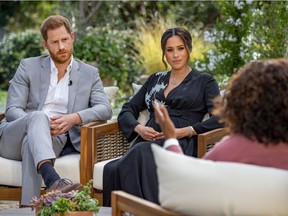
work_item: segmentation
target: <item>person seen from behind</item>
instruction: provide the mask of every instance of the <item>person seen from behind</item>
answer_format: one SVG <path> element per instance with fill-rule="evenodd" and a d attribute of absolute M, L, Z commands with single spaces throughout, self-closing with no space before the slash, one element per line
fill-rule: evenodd
<path fill-rule="evenodd" d="M 252 62 L 242 67 L 233 77 L 226 89 L 224 96 L 215 100 L 216 108 L 213 113 L 218 115 L 225 125 L 230 130 L 231 134 L 226 136 L 209 151 L 205 154 L 204 159 L 216 161 L 236 162 L 276 168 L 288 170 L 288 97 L 288 59 L 284 58 L 272 59 Z M 160 125 L 164 133 L 166 139 L 173 139 L 173 145 L 180 147 L 176 139 L 175 128 L 165 107 L 154 102 L 155 113 L 157 121 Z"/>

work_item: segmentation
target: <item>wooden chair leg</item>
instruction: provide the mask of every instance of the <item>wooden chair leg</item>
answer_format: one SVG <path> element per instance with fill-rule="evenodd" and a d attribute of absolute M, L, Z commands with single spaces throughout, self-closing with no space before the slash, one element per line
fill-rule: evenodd
<path fill-rule="evenodd" d="M 0 200 L 4 200 L 19 201 L 20 203 L 21 197 L 21 187 L 10 187 L 0 186 Z"/>

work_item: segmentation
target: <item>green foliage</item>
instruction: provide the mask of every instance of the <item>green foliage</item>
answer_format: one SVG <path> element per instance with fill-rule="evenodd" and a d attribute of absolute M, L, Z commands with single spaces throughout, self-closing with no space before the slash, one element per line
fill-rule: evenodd
<path fill-rule="evenodd" d="M 213 44 L 214 48 L 208 51 L 206 56 L 203 60 L 195 62 L 196 68 L 207 71 L 214 74 L 218 82 L 222 85 L 227 81 L 232 74 L 245 64 L 254 60 L 261 59 L 282 57 L 287 56 L 287 40 L 288 26 L 287 22 L 288 16 L 288 3 L 283 1 L 281 2 L 259 1 L 254 2 L 250 1 L 222 1 L 217 3 L 221 15 L 219 20 L 217 20 L 215 27 L 204 33 L 204 40 Z"/>
<path fill-rule="evenodd" d="M 8 92 L 6 91 L 0 90 L 0 104 L 5 104 L 6 102 L 6 100 Z"/>
<path fill-rule="evenodd" d="M 217 17 L 219 17 L 219 11 L 216 7 L 215 2 L 211 1 L 177 1 L 175 5 L 173 7 L 169 7 L 170 13 L 163 14 L 166 16 L 170 17 L 174 17 L 175 20 L 178 24 L 186 26 L 190 29 L 201 29 L 201 31 L 204 27 L 214 25 L 216 21 Z M 170 3 L 170 0 L 165 3 Z"/>
<path fill-rule="evenodd" d="M 151 23 L 147 23 L 142 19 L 137 20 L 137 31 L 139 31 L 139 37 L 136 41 L 136 46 L 138 47 L 140 54 L 144 60 L 143 65 L 145 69 L 145 74 L 149 75 L 153 73 L 166 70 L 165 66 L 162 62 L 162 53 L 160 41 L 163 33 L 167 29 L 175 26 L 175 23 L 171 20 L 164 19 L 163 17 L 155 17 Z"/>
<path fill-rule="evenodd" d="M 161 39 L 162 35 L 167 29 L 172 28 L 178 26 L 173 19 L 166 19 L 163 17 L 155 17 L 151 23 L 147 23 L 143 20 L 139 18 L 137 26 L 137 31 L 139 31 L 139 40 L 136 41 L 136 44 L 139 50 L 140 54 L 144 60 L 145 74 L 149 75 L 153 73 L 166 70 L 165 66 L 162 62 L 162 58 Z M 191 33 L 193 40 L 192 39 L 193 44 L 193 48 L 192 53 L 190 57 L 191 63 L 196 59 L 201 59 L 205 53 L 211 45 L 204 44 L 203 39 L 197 36 L 200 30 L 193 29 L 191 30 L 184 26 L 183 27 L 185 28 Z"/>
<path fill-rule="evenodd" d="M 5 108 L 7 96 L 7 91 L 4 91 L 0 90 L 0 112 L 5 112 Z"/>
<path fill-rule="evenodd" d="M 62 14 L 70 19 L 78 39 L 75 44 L 75 56 L 98 67 L 105 84 L 110 85 L 118 85 L 123 96 L 131 91 L 131 83 L 139 81 L 139 76 L 144 73 L 148 74 L 164 69 L 161 59 L 160 36 L 169 27 L 184 26 L 191 31 L 193 39 L 193 51 L 191 57 L 192 66 L 204 71 L 214 74 L 217 80 L 222 85 L 241 65 L 256 59 L 274 58 L 287 56 L 288 14 L 288 1 L 254 1 L 250 0 L 220 1 L 105 1 L 98 2 L 68 1 L 48 1 L 40 0 L 32 3 L 28 1 L 0 2 L 0 32 L 19 31 L 29 28 L 37 28 L 37 33 L 28 35 L 26 40 L 22 35 L 29 31 L 22 33 L 7 35 L 0 44 L 0 88 L 7 88 L 8 82 L 15 72 L 21 58 L 38 55 L 43 52 L 40 40 L 39 27 L 44 18 L 53 14 Z M 198 36 L 204 35 L 204 43 Z M 79 26 L 80 20 L 87 22 Z M 202 34 L 203 29 L 207 30 Z"/>
<path fill-rule="evenodd" d="M 103 80 L 105 85 L 117 85 L 122 91 L 127 92 L 131 91 L 131 83 L 137 81 L 139 79 L 139 75 L 143 73 L 142 60 L 139 56 L 138 50 L 134 43 L 135 37 L 136 37 L 135 32 L 128 30 L 123 31 L 113 30 L 108 27 L 101 28 L 88 28 L 81 40 L 75 42 L 75 57 L 98 67 L 99 69 L 100 75 Z"/>
<path fill-rule="evenodd" d="M 68 212 L 83 211 L 91 211 L 96 213 L 99 211 L 98 200 L 94 198 L 91 198 L 90 194 L 92 188 L 93 180 L 91 180 L 84 186 L 82 191 L 72 191 L 67 193 L 63 193 L 59 191 L 53 191 L 40 196 L 40 198 L 36 198 L 36 197 L 31 200 L 31 205 L 33 209 L 35 208 L 39 210 L 36 215 L 39 216 L 44 216 L 57 214 L 63 215 Z"/>
<path fill-rule="evenodd" d="M 94 211 L 92 212 L 98 211 L 98 200 L 96 199 L 92 199 L 90 195 L 91 189 L 93 184 L 93 180 L 90 180 L 87 185 L 84 186 L 82 191 L 81 191 L 75 196 L 74 200 L 77 204 L 77 210 L 80 211 Z"/>
<path fill-rule="evenodd" d="M 132 91 L 130 86 L 132 82 L 137 82 L 139 78 L 139 75 L 143 73 L 142 60 L 139 56 L 138 50 L 134 43 L 136 36 L 135 32 L 131 31 L 122 31 L 112 30 L 108 28 L 89 28 L 81 40 L 76 40 L 75 45 L 75 50 L 74 55 L 80 59 L 89 63 L 93 64 L 99 68 L 101 78 L 109 85 L 113 85 L 117 84 L 122 91 L 127 92 Z M 9 81 L 12 78 L 16 71 L 20 61 L 23 58 L 42 55 L 45 51 L 41 44 L 42 39 L 40 34 L 38 31 L 28 30 L 22 33 L 12 33 L 7 35 L 0 43 L 0 76 L 1 80 L 0 87 L 2 89 L 8 89 Z"/>
<path fill-rule="evenodd" d="M 124 30 L 128 28 L 131 29 L 137 29 L 137 19 L 143 19 L 147 23 L 153 22 L 153 17 L 157 14 L 161 16 L 167 16 L 171 10 L 177 2 L 168 1 L 103 1 L 102 6 L 101 4 L 101 9 L 97 11 L 97 16 L 94 16 L 94 26 L 102 26 L 108 24 L 114 29 L 120 29 Z"/>
<path fill-rule="evenodd" d="M 0 85 L 1 89 L 8 89 L 9 81 L 13 76 L 16 71 L 20 61 L 23 58 L 37 56 L 44 52 L 44 50 L 41 44 L 41 37 L 40 33 L 33 30 L 29 30 L 19 33 L 12 33 L 3 38 L 3 39 L 0 43 L 0 78 L 1 82 Z"/>
<path fill-rule="evenodd" d="M 6 26 L 5 27 L 8 32 L 17 32 L 24 31 L 27 29 L 32 29 L 39 30 L 41 24 L 44 19 L 51 15 L 60 14 L 66 16 L 70 19 L 73 12 L 72 8 L 77 8 L 78 4 L 73 7 L 74 3 L 73 1 L 58 1 L 60 0 L 54 1 L 39 0 L 35 1 L 11 1 L 7 2 L 7 1 L 0 2 L 0 10 L 3 6 L 4 10 L 0 12 L 0 23 L 1 21 L 1 12 L 5 17 L 5 22 Z"/>
<path fill-rule="evenodd" d="M 235 2 L 227 1 L 222 2 L 218 2 L 219 8 L 220 6 L 221 15 L 219 19 L 216 23 L 216 27 L 204 33 L 204 40 L 213 44 L 214 48 L 208 51 L 205 59 L 201 61 L 195 63 L 196 67 L 201 70 L 205 70 L 215 75 L 221 76 L 231 76 L 238 68 L 244 64 L 245 60 L 252 58 L 249 54 L 249 44 L 242 43 L 247 40 L 248 36 L 250 35 L 251 15 L 249 14 L 250 6 L 248 3 L 244 2 L 239 7 Z"/>
<path fill-rule="evenodd" d="M 255 45 L 256 52 L 258 53 L 258 58 L 263 59 L 269 58 L 273 58 L 288 57 L 288 37 L 288 1 L 260 1 L 255 4 L 253 11 L 253 17 L 254 23 L 252 28 L 254 29 L 253 33 L 254 37 L 253 37 Z"/>

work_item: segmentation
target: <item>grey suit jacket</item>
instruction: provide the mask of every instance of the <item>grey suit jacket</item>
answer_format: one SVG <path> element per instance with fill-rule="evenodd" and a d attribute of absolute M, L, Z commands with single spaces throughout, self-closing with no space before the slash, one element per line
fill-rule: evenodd
<path fill-rule="evenodd" d="M 9 86 L 8 95 L 5 114 L 6 120 L 0 124 L 0 136 L 2 135 L 3 129 L 9 122 L 26 115 L 31 112 L 42 109 L 44 103 L 48 92 L 51 72 L 50 59 L 50 55 L 44 55 L 42 56 L 29 58 L 21 60 L 20 64 Z M 109 120 L 112 116 L 112 110 L 108 99 L 103 89 L 103 85 L 99 75 L 98 69 L 78 60 L 73 59 L 72 69 L 70 73 L 70 79 L 73 83 L 69 88 L 68 109 L 68 113 L 77 113 L 80 115 L 83 124 L 96 120 Z M 74 126 L 69 131 L 71 142 L 78 151 L 80 150 L 80 126 Z"/>

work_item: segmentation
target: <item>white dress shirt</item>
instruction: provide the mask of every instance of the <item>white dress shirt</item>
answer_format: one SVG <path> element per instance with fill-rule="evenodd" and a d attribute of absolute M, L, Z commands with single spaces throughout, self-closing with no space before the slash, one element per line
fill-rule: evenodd
<path fill-rule="evenodd" d="M 68 99 L 70 79 L 70 72 L 72 68 L 73 56 L 70 63 L 71 64 L 69 64 L 63 77 L 58 81 L 58 70 L 55 65 L 52 59 L 50 58 L 51 67 L 51 71 L 49 88 L 48 92 L 42 111 L 49 117 L 55 116 L 59 114 L 67 114 Z"/>

